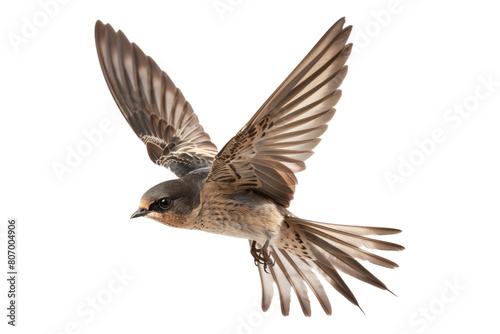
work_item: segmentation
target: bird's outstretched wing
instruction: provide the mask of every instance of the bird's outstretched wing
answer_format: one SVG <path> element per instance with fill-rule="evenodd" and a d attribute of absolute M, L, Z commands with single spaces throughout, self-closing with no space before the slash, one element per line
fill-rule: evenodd
<path fill-rule="evenodd" d="M 117 32 L 108 24 L 104 25 L 101 21 L 97 21 L 95 28 L 95 35 L 97 51 L 102 70 L 107 83 L 116 102 L 127 121 L 137 135 L 146 145 L 149 156 L 154 163 L 168 168 L 180 177 L 196 169 L 211 166 L 217 149 L 205 132 L 191 106 L 185 99 L 182 93 L 174 84 L 167 74 L 160 69 L 153 59 L 145 55 L 135 43 L 130 43 L 121 30 Z"/>
<path fill-rule="evenodd" d="M 313 153 L 312 149 L 320 142 L 319 136 L 326 131 L 328 122 L 335 113 L 334 107 L 341 95 L 339 87 L 348 72 L 345 63 L 351 53 L 352 45 L 346 43 L 351 31 L 351 26 L 343 27 L 345 19 L 341 19 L 334 24 L 242 129 L 226 145 L 217 155 L 206 182 L 222 182 L 233 185 L 235 191 L 247 189 L 261 193 L 284 207 L 288 207 L 293 197 L 297 180 L 294 173 L 305 169 L 305 162 Z"/>

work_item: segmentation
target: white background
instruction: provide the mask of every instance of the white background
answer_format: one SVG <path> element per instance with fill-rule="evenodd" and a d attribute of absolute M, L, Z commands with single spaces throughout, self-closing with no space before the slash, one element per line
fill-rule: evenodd
<path fill-rule="evenodd" d="M 70 1 L 57 7 L 44 23 L 43 5 L 34 0 L 1 3 L 1 168 L 0 247 L 5 250 L 7 217 L 19 218 L 19 293 L 18 328 L 6 326 L 6 280 L 0 283 L 1 331 L 11 333 L 389 333 L 467 333 L 490 332 L 498 327 L 498 276 L 495 269 L 499 223 L 500 65 L 498 6 L 492 1 L 364 1 L 219 1 L 232 9 L 220 14 L 212 1 Z M 260 282 L 245 240 L 169 228 L 148 219 L 129 219 L 145 190 L 174 175 L 150 163 L 145 150 L 116 108 L 100 70 L 94 43 L 94 24 L 97 18 L 122 30 L 168 73 L 193 106 L 205 128 L 219 148 L 234 135 L 336 20 L 343 16 L 355 27 L 350 40 L 356 44 L 335 116 L 304 173 L 298 175 L 300 183 L 291 210 L 300 217 L 326 222 L 395 227 L 405 232 L 384 239 L 403 244 L 408 249 L 399 253 L 380 253 L 401 265 L 396 271 L 367 265 L 398 297 L 346 277 L 366 315 L 327 286 L 333 305 L 333 316 L 325 317 L 318 302 L 313 301 L 313 317 L 305 319 L 295 298 L 289 318 L 282 317 L 275 305 L 265 317 L 260 310 Z M 65 164 L 68 152 L 87 140 L 83 132 L 95 130 L 106 119 L 112 127 L 81 161 L 58 179 L 53 164 Z M 400 158 L 420 163 L 391 189 L 386 179 L 387 172 L 398 173 Z M 415 142 L 428 140 L 438 128 L 446 138 L 424 157 Z M 14 36 L 22 37 L 26 20 L 41 26 L 17 47 L 11 41 Z M 466 119 L 445 120 L 451 108 L 465 107 L 471 110 Z M 130 278 L 124 285 L 114 280 L 114 273 L 124 271 Z M 93 298 L 100 298 L 99 313 L 86 304 Z M 490 79 L 497 85 L 487 88 L 481 81 Z M 1 266 L 5 270 L 5 254 L 2 249 Z"/>

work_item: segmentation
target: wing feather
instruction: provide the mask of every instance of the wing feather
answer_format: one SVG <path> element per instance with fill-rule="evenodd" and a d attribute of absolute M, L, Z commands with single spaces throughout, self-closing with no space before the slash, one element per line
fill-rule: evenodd
<path fill-rule="evenodd" d="M 346 43 L 351 31 L 351 26 L 344 28 L 344 18 L 335 23 L 249 121 L 226 145 L 217 155 L 206 183 L 215 182 L 230 183 L 234 190 L 250 189 L 268 197 L 284 207 L 288 207 L 293 197 L 297 180 L 294 174 L 305 169 L 305 162 L 313 153 L 313 149 L 319 144 L 319 137 L 326 131 L 327 125 L 335 113 L 334 107 L 341 95 L 339 88 L 347 73 L 346 62 L 352 50 L 352 45 Z"/>
<path fill-rule="evenodd" d="M 97 21 L 95 28 L 95 35 L 97 51 L 102 70 L 107 83 L 116 102 L 125 118 L 136 134 L 146 145 L 148 155 L 152 161 L 171 170 L 178 176 L 182 176 L 193 170 L 200 168 L 210 167 L 218 149 L 211 141 L 209 135 L 205 132 L 191 106 L 166 73 L 162 71 L 152 58 L 146 56 L 136 44 L 130 43 L 122 31 L 117 32 L 108 24 L 104 25 L 101 21 Z"/>

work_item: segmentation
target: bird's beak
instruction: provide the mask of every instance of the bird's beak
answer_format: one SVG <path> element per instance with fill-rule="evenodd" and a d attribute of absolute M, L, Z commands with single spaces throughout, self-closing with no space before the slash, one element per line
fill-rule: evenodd
<path fill-rule="evenodd" d="M 150 211 L 144 208 L 140 208 L 135 212 L 134 212 L 130 218 L 135 218 L 144 216 L 150 212 Z"/>

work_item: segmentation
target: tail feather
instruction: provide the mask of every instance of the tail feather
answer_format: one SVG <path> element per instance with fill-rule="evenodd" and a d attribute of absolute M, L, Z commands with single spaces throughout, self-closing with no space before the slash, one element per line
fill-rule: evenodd
<path fill-rule="evenodd" d="M 366 283 L 370 284 L 381 289 L 385 290 L 388 288 L 355 259 L 327 242 L 319 237 L 308 233 L 308 236 L 309 245 L 313 251 L 315 257 L 324 264 L 332 268 L 335 268 Z"/>
<path fill-rule="evenodd" d="M 327 295 L 321 283 L 315 274 L 311 271 L 310 267 L 311 265 L 303 259 L 299 258 L 293 254 L 283 250 L 280 250 L 282 254 L 290 263 L 306 283 L 317 298 L 326 314 L 331 315 L 332 311 L 331 305 Z"/>
<path fill-rule="evenodd" d="M 281 310 L 284 317 L 289 315 L 291 296 L 291 285 L 285 276 L 283 271 L 279 265 L 275 265 L 270 267 L 269 267 L 271 275 L 275 282 L 277 287 L 280 299 Z M 275 258 L 277 254 L 273 251 L 271 253 Z M 263 266 L 260 263 L 259 266 Z M 300 298 L 300 295 L 297 296 Z"/>
<path fill-rule="evenodd" d="M 276 265 L 278 265 L 287 280 L 297 296 L 303 312 L 307 316 L 311 316 L 311 308 L 309 299 L 307 293 L 307 288 L 302 278 L 298 272 L 288 261 L 285 257 L 281 257 L 279 253 L 282 253 L 273 246 L 271 254 L 272 255 Z"/>
<path fill-rule="evenodd" d="M 264 268 L 261 264 L 258 267 L 260 279 L 261 279 L 262 295 L 262 301 L 261 306 L 264 312 L 268 310 L 270 306 L 272 299 L 274 291 L 273 290 L 273 280 L 272 276 L 265 272 Z M 252 241 L 251 240 L 250 243 L 250 247 L 252 243 Z M 260 245 L 258 245 L 258 247 L 263 247 Z"/>
<path fill-rule="evenodd" d="M 351 291 L 347 285 L 338 273 L 336 269 L 329 267 L 318 261 L 315 261 L 312 265 L 314 269 L 320 273 L 325 279 L 331 285 L 341 294 L 353 304 L 359 307 L 359 304 L 356 299 L 354 295 Z"/>
<path fill-rule="evenodd" d="M 366 260 L 377 265 L 389 268 L 394 268 L 398 267 L 396 263 L 375 254 L 371 253 L 360 247 L 382 250 L 404 250 L 403 246 L 392 243 L 366 237 L 364 235 L 385 235 L 399 233 L 398 229 L 360 226 L 351 226 L 321 223 L 309 221 L 294 217 L 287 216 L 280 232 L 280 239 L 270 245 L 271 255 L 275 261 L 275 265 L 269 267 L 270 275 L 264 271 L 263 266 L 259 263 L 259 272 L 262 284 L 262 307 L 265 312 L 270 307 L 273 291 L 272 282 L 276 282 L 283 316 L 289 314 L 292 288 L 299 301 L 303 312 L 307 316 L 311 316 L 311 309 L 307 285 L 317 298 L 326 314 L 331 315 L 332 309 L 329 299 L 317 274 L 323 277 L 328 283 L 353 304 L 360 307 L 354 295 L 342 278 L 339 271 L 379 288 L 391 292 L 384 284 L 355 259 Z"/>
<path fill-rule="evenodd" d="M 316 222 L 298 218 L 296 217 L 286 217 L 287 222 L 294 222 L 298 224 L 308 224 L 330 228 L 332 228 L 338 231 L 346 232 L 352 234 L 361 236 L 372 235 L 388 235 L 397 234 L 403 231 L 392 228 L 376 227 L 364 226 L 346 225 Z"/>
<path fill-rule="evenodd" d="M 341 230 L 342 229 L 332 228 L 336 225 L 328 226 L 329 224 L 311 222 L 294 218 L 297 224 L 304 228 L 319 230 L 335 238 L 342 238 L 346 242 L 359 247 L 365 247 L 371 249 L 399 251 L 404 250 L 404 247 L 398 244 L 393 243 L 376 239 L 366 237 L 362 235 L 352 233 Z M 399 231 L 394 233 L 399 233 L 401 230 L 391 229 L 389 230 L 394 231 Z M 371 228 L 374 229 L 380 229 L 387 230 L 387 228 Z M 361 227 L 364 229 L 367 227 Z"/>
<path fill-rule="evenodd" d="M 354 258 L 358 258 L 362 260 L 366 260 L 374 264 L 392 269 L 399 266 L 395 263 L 382 257 L 374 254 L 362 249 L 355 245 L 345 241 L 332 236 L 324 232 L 319 230 L 313 229 L 307 226 L 303 226 L 304 231 L 306 232 L 306 236 L 310 237 L 314 237 L 319 236 L 324 241 L 328 243 L 332 247 L 323 248 L 331 253 L 337 249 L 346 254 Z M 328 238 L 328 241 L 324 240 Z"/>

